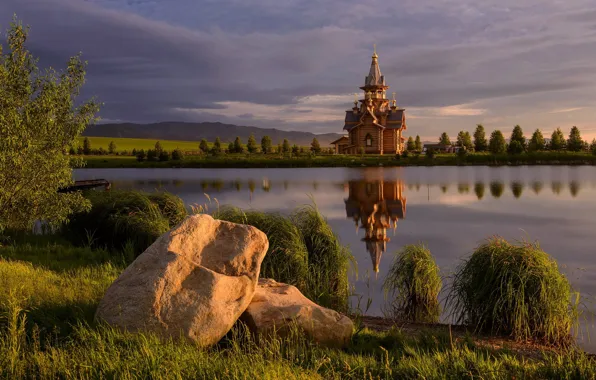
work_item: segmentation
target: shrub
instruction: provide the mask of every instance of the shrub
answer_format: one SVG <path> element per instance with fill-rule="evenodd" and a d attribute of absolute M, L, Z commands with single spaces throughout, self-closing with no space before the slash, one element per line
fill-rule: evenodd
<path fill-rule="evenodd" d="M 577 307 L 570 304 L 571 288 L 567 279 L 559 270 L 556 262 L 536 244 L 526 243 L 512 244 L 500 237 L 495 237 L 487 241 L 476 249 L 472 256 L 459 267 L 455 273 L 448 301 L 458 322 L 469 324 L 478 330 L 498 334 L 507 334 L 519 340 L 536 339 L 558 345 L 565 345 L 571 342 L 571 326 L 577 323 Z"/>
<path fill-rule="evenodd" d="M 434 159 L 435 155 L 435 150 L 432 148 L 428 148 L 426 151 L 426 157 L 430 159 Z"/>
<path fill-rule="evenodd" d="M 162 215 L 167 218 L 168 222 L 171 227 L 178 225 L 189 214 L 184 203 L 181 198 L 171 193 L 165 192 L 159 192 L 146 194 L 146 195 L 150 200 L 157 205 Z"/>
<path fill-rule="evenodd" d="M 147 160 L 150 161 L 154 161 L 158 158 L 157 153 L 155 150 L 149 149 L 147 152 Z"/>
<path fill-rule="evenodd" d="M 144 150 L 142 149 L 137 152 L 136 151 L 136 155 L 137 161 L 144 161 L 146 157 L 146 154 Z"/>
<path fill-rule="evenodd" d="M 417 245 L 408 245 L 395 255 L 393 263 L 383 284 L 384 291 L 390 298 L 387 312 L 392 316 L 399 319 L 415 322 L 423 322 L 438 323 L 440 314 L 440 308 L 438 298 L 442 285 L 439 269 L 429 250 L 423 244 Z"/>
<path fill-rule="evenodd" d="M 172 160 L 178 160 L 178 161 L 183 159 L 183 152 L 178 148 L 177 148 L 172 151 L 172 155 L 171 156 Z"/>
<path fill-rule="evenodd" d="M 136 191 L 114 190 L 110 191 L 89 191 L 84 194 L 91 202 L 92 206 L 90 212 L 80 212 L 72 215 L 68 224 L 63 227 L 62 234 L 73 243 L 79 245 L 88 245 L 94 247 L 105 247 L 113 251 L 120 251 L 128 244 L 132 244 L 135 254 L 141 253 L 161 235 L 170 229 L 178 218 L 178 211 L 173 211 L 175 202 L 169 196 L 159 195 L 150 195 Z"/>
<path fill-rule="evenodd" d="M 165 150 L 161 150 L 158 157 L 159 159 L 159 161 L 165 162 L 170 160 L 170 154 L 169 152 Z"/>
<path fill-rule="evenodd" d="M 408 150 L 404 150 L 401 155 L 403 158 L 407 158 L 409 157 L 409 153 Z"/>

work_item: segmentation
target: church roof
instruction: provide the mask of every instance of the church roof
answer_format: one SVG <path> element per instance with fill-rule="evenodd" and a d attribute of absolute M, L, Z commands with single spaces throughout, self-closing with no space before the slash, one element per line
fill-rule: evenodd
<path fill-rule="evenodd" d="M 403 114 L 405 110 L 403 109 L 398 109 L 396 110 L 390 110 L 392 111 L 387 114 L 387 120 L 390 121 L 402 121 L 403 119 Z"/>

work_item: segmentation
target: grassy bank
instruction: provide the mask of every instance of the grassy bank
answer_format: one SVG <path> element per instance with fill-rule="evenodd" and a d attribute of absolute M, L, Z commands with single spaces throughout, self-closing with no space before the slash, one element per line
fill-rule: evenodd
<path fill-rule="evenodd" d="M 596 165 L 596 156 L 587 153 L 561 152 L 537 152 L 514 155 L 504 154 L 498 155 L 475 153 L 460 157 L 453 154 L 440 154 L 431 159 L 423 155 L 397 158 L 391 155 L 366 155 L 362 156 L 338 155 L 286 157 L 275 154 L 264 155 L 258 154 L 230 154 L 217 157 L 209 156 L 186 156 L 183 160 L 157 161 L 137 161 L 135 157 L 129 156 L 85 156 L 86 167 L 91 168 L 288 168 L 311 167 L 352 167 L 395 166 L 445 166 L 468 165 L 488 165 L 492 166 L 511 165 Z"/>
<path fill-rule="evenodd" d="M 84 378 L 167 379 L 185 378 L 208 379 L 261 379 L 363 379 L 408 378 L 445 379 L 482 378 L 486 379 L 517 378 L 540 379 L 590 379 L 596 376 L 595 362 L 584 353 L 573 351 L 534 350 L 532 355 L 521 354 L 506 344 L 496 348 L 485 345 L 468 333 L 450 335 L 447 331 L 423 327 L 415 330 L 392 328 L 385 331 L 362 330 L 356 334 L 348 347 L 342 350 L 321 348 L 313 345 L 298 334 L 256 346 L 241 325 L 237 326 L 217 347 L 201 350 L 190 344 L 160 340 L 151 334 L 130 334 L 117 331 L 93 322 L 93 313 L 105 290 L 124 267 L 120 261 L 108 258 L 105 252 L 48 243 L 44 245 L 8 246 L 0 249 L 0 378 L 53 378 L 76 379 Z"/>

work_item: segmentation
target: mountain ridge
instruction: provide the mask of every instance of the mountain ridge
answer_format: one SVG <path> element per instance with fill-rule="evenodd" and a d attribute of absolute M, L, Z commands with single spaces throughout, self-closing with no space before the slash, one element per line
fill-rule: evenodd
<path fill-rule="evenodd" d="M 256 141 L 260 143 L 261 138 L 267 134 L 275 145 L 286 139 L 292 144 L 303 146 L 310 145 L 315 137 L 323 147 L 329 146 L 331 142 L 343 136 L 343 134 L 335 133 L 316 134 L 302 131 L 286 131 L 273 128 L 263 128 L 251 126 L 242 126 L 217 122 L 186 122 L 166 121 L 162 122 L 144 124 L 134 123 L 111 123 L 91 125 L 83 132 L 83 136 L 100 137 L 144 138 L 162 140 L 199 141 L 204 138 L 213 142 L 217 136 L 224 143 L 233 141 L 238 135 L 244 144 L 250 135 L 254 134 Z"/>

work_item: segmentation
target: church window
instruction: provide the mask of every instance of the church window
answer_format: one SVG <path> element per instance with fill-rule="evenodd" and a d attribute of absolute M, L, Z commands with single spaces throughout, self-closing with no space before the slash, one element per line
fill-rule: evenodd
<path fill-rule="evenodd" d="M 369 134 L 367 134 L 365 138 L 365 142 L 367 147 L 372 147 L 372 136 Z"/>

